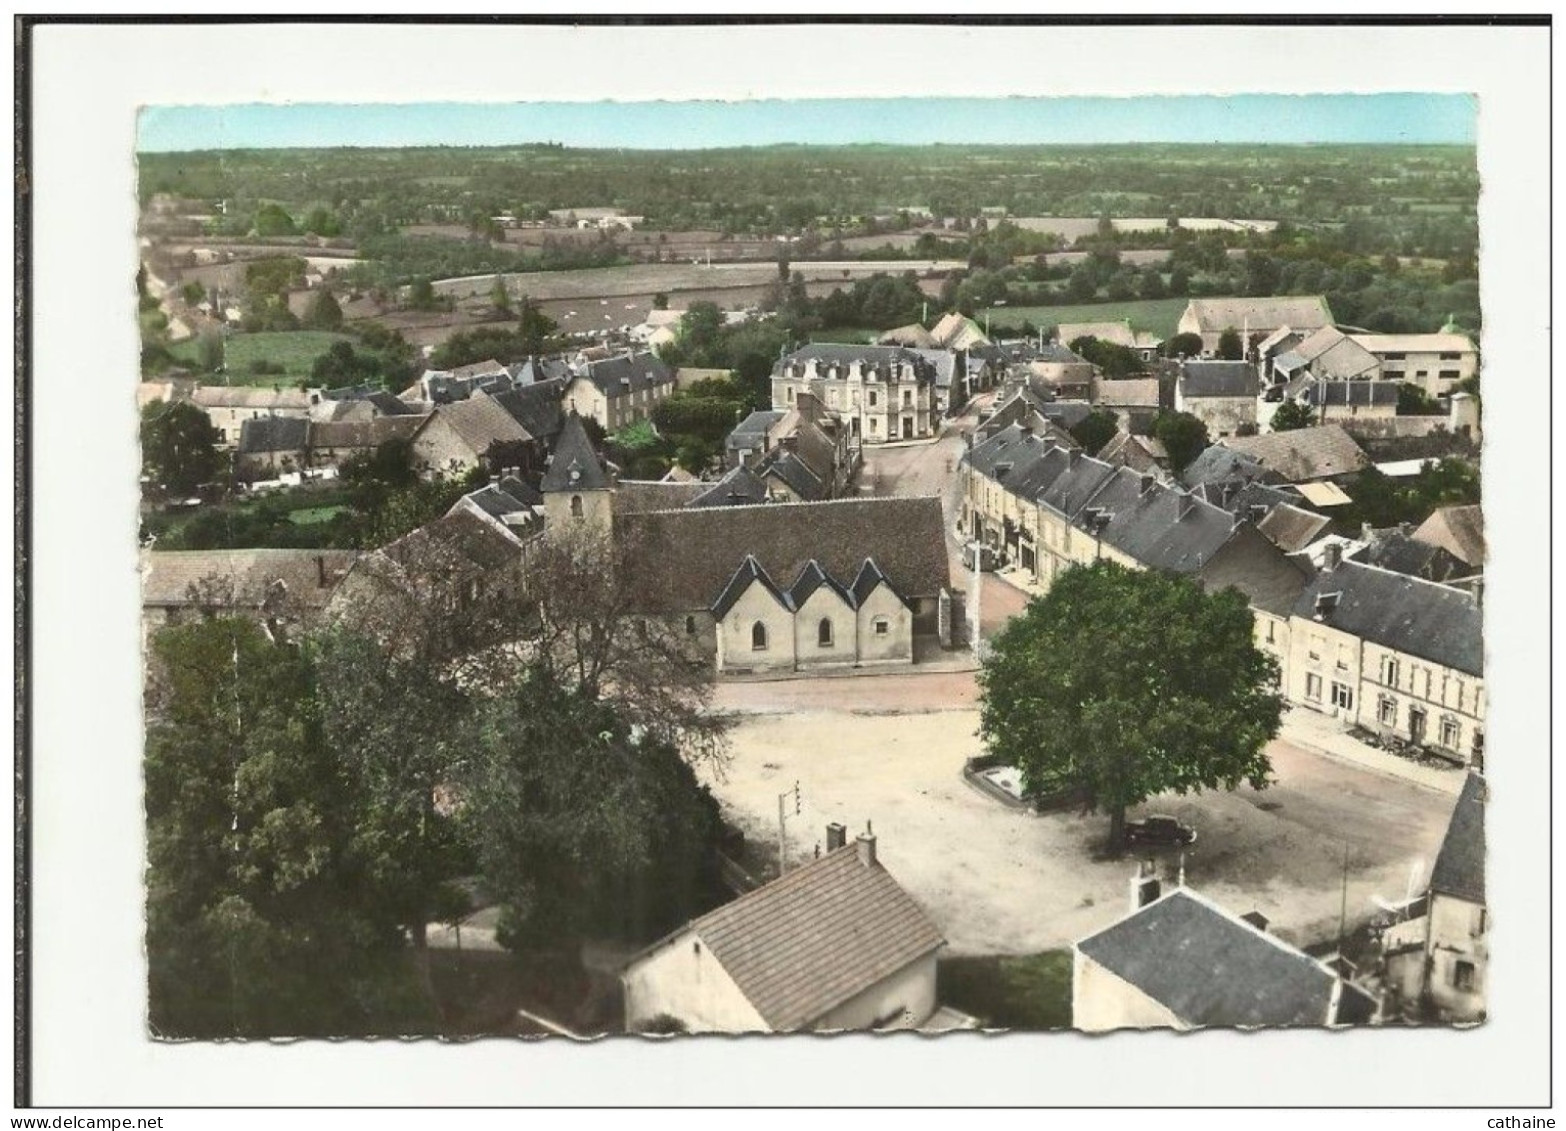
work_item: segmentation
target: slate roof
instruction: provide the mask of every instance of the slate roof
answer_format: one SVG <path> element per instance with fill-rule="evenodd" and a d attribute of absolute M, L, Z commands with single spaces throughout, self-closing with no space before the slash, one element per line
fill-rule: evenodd
<path fill-rule="evenodd" d="M 1282 479 L 1253 456 L 1221 444 L 1213 444 L 1196 457 L 1182 472 L 1180 478 L 1190 487 L 1229 482 L 1243 483 L 1255 480 Z"/>
<path fill-rule="evenodd" d="M 641 353 L 636 355 L 614 357 L 588 363 L 581 374 L 589 380 L 607 397 L 612 399 L 670 384 L 674 382 L 674 371 L 653 353 Z"/>
<path fill-rule="evenodd" d="M 928 361 L 917 351 L 903 347 L 821 343 L 808 345 L 778 360 L 773 367 L 773 376 L 780 376 L 814 359 L 821 368 L 833 365 L 842 367 L 844 377 L 848 366 L 855 362 L 885 378 L 894 364 L 911 364 L 916 378 L 922 382 L 933 382 L 936 376 Z"/>
<path fill-rule="evenodd" d="M 1484 569 L 1486 550 L 1481 506 L 1475 505 L 1440 507 L 1414 531 L 1414 537 L 1446 549 L 1461 561 L 1475 569 Z"/>
<path fill-rule="evenodd" d="M 1222 440 L 1222 446 L 1252 458 L 1290 483 L 1299 483 L 1353 473 L 1369 465 L 1369 458 L 1349 434 L 1339 425 L 1324 425 L 1248 437 L 1229 437 Z"/>
<path fill-rule="evenodd" d="M 766 484 L 754 473 L 746 467 L 736 467 L 715 484 L 704 483 L 699 485 L 704 489 L 684 505 L 691 507 L 708 507 L 765 503 L 768 499 Z"/>
<path fill-rule="evenodd" d="M 874 558 L 894 588 L 906 598 L 932 598 L 951 584 L 940 500 L 933 497 L 841 499 L 828 502 L 696 507 L 616 517 L 615 527 L 639 576 L 638 592 L 649 611 L 683 612 L 710 607 L 746 554 L 753 555 L 772 577 L 793 577 L 813 557 L 835 578 L 855 577 L 865 558 Z"/>
<path fill-rule="evenodd" d="M 786 415 L 786 410 L 775 409 L 773 410 L 754 410 L 733 428 L 726 441 L 726 448 L 732 451 L 742 447 L 757 447 L 774 425 Z"/>
<path fill-rule="evenodd" d="M 215 577 L 230 583 L 235 598 L 241 605 L 260 607 L 280 580 L 285 586 L 289 599 L 307 606 L 322 607 L 327 603 L 338 582 L 360 555 L 358 551 L 306 549 L 245 549 L 200 551 L 147 551 L 142 554 L 142 605 L 173 608 L 193 604 L 191 588 Z M 324 569 L 327 584 L 320 584 Z"/>
<path fill-rule="evenodd" d="M 1259 390 L 1259 381 L 1254 368 L 1250 363 L 1241 361 L 1195 361 L 1184 361 L 1180 365 L 1179 386 L 1185 398 L 1234 398 L 1255 397 Z"/>
<path fill-rule="evenodd" d="M 861 864 L 856 845 L 849 843 L 693 921 L 690 927 L 773 1031 L 804 1029 L 835 1007 L 941 947 L 945 941 L 935 924 L 881 864 Z"/>
<path fill-rule="evenodd" d="M 1322 623 L 1370 642 L 1480 677 L 1484 676 L 1482 612 L 1472 593 L 1351 561 L 1344 561 L 1335 569 L 1320 572 L 1301 594 L 1293 613 L 1304 620 L 1316 620 L 1316 597 L 1325 594 L 1338 594 L 1334 607 L 1320 619 Z"/>
<path fill-rule="evenodd" d="M 857 608 L 863 604 L 879 585 L 885 584 L 891 589 L 890 583 L 872 558 L 867 558 L 861 567 L 849 590 L 853 605 Z M 896 596 L 896 590 L 891 590 Z"/>
<path fill-rule="evenodd" d="M 545 494 L 556 491 L 608 489 L 611 485 L 608 477 L 593 450 L 580 418 L 574 414 L 568 414 L 555 445 L 551 460 L 541 482 L 541 489 Z"/>
<path fill-rule="evenodd" d="M 502 519 L 506 516 L 519 513 L 530 513 L 532 508 L 529 502 L 520 497 L 514 495 L 498 484 L 492 484 L 469 493 L 463 497 L 485 513 L 496 519 Z"/>
<path fill-rule="evenodd" d="M 1142 490 L 1142 475 L 1125 468 L 1116 469 L 1074 518 L 1074 525 L 1087 529 L 1092 524 L 1099 539 L 1149 567 L 1176 573 L 1193 573 L 1203 568 L 1235 532 L 1235 519 L 1227 512 L 1184 491 L 1156 482 L 1149 491 Z M 1102 526 L 1090 520 L 1100 509 L 1108 515 Z"/>
<path fill-rule="evenodd" d="M 562 399 L 567 381 L 563 378 L 551 378 L 505 391 L 485 395 L 501 406 L 533 439 L 547 442 L 557 435 L 563 425 L 564 414 L 561 407 Z"/>
<path fill-rule="evenodd" d="M 1109 464 L 1078 453 L 1066 453 L 1066 465 L 1036 497 L 1039 503 L 1069 518 L 1075 516 L 1094 494 L 1116 471 Z"/>
<path fill-rule="evenodd" d="M 541 505 L 543 501 L 542 494 L 531 484 L 514 475 L 502 475 L 498 483 L 499 488 L 513 498 L 529 505 Z"/>
<path fill-rule="evenodd" d="M 1430 891 L 1481 905 L 1486 903 L 1485 867 L 1486 861 L 1485 811 L 1487 800 L 1487 787 L 1483 777 L 1470 770 L 1454 809 L 1446 833 L 1432 869 Z"/>
<path fill-rule="evenodd" d="M 798 576 L 788 590 L 790 607 L 800 609 L 818 588 L 828 587 L 847 603 L 850 602 L 849 590 L 827 575 L 816 560 L 812 559 L 802 567 Z"/>
<path fill-rule="evenodd" d="M 1314 374 L 1322 377 L 1348 379 L 1379 371 L 1379 360 L 1361 345 L 1333 326 L 1329 325 L 1315 330 L 1287 352 L 1277 358 L 1274 365 L 1288 372 L 1307 365 Z"/>
<path fill-rule="evenodd" d="M 830 490 L 794 452 L 775 447 L 757 467 L 757 472 L 762 478 L 775 477 L 784 483 L 800 500 L 813 502 L 823 500 L 829 496 Z"/>
<path fill-rule="evenodd" d="M 1367 545 L 1356 554 L 1357 560 L 1394 572 L 1436 581 L 1444 581 L 1450 577 L 1467 573 L 1466 567 L 1443 548 L 1416 539 L 1399 527 L 1365 531 Z"/>
<path fill-rule="evenodd" d="M 753 555 L 746 556 L 711 606 L 712 614 L 720 620 L 724 617 L 752 583 L 760 583 L 774 598 L 778 603 L 786 608 L 792 608 L 784 592 L 780 590 Z"/>
<path fill-rule="evenodd" d="M 242 420 L 238 448 L 239 454 L 252 454 L 302 451 L 307 447 L 310 425 L 310 421 L 304 418 L 267 416 Z"/>
<path fill-rule="evenodd" d="M 1218 333 L 1231 328 L 1252 333 L 1268 332 L 1287 325 L 1297 331 L 1311 331 L 1334 321 L 1324 296 L 1244 297 L 1191 299 L 1181 322 L 1193 316 L 1201 333 Z"/>
<path fill-rule="evenodd" d="M 1295 559 L 1271 541 L 1252 524 L 1241 522 L 1230 538 L 1212 557 L 1200 572 L 1201 581 L 1209 591 L 1232 587 L 1240 591 L 1254 607 L 1282 618 L 1288 617 L 1314 572 L 1303 562 Z"/>
<path fill-rule="evenodd" d="M 931 365 L 934 372 L 934 382 L 937 388 L 950 389 L 957 372 L 958 355 L 951 350 L 914 348 L 915 352 Z"/>
<path fill-rule="evenodd" d="M 1138 472 L 1159 472 L 1162 468 L 1162 461 L 1167 461 L 1167 454 L 1162 444 L 1150 437 L 1135 436 L 1127 432 L 1119 431 L 1096 454 L 1096 458 L 1111 465 L 1127 467 Z"/>
<path fill-rule="evenodd" d="M 454 508 L 445 515 L 420 527 L 382 548 L 377 553 L 402 568 L 411 565 L 421 572 L 438 570 L 444 565 L 460 562 L 486 570 L 494 570 L 518 564 L 521 542 L 515 535 L 467 510 Z"/>
<path fill-rule="evenodd" d="M 1328 1024 L 1336 977 L 1323 964 L 1182 888 L 1177 888 L 1116 923 L 1076 943 L 1078 951 L 1168 1009 L 1180 1021 L 1189 1026 L 1247 1028 Z"/>

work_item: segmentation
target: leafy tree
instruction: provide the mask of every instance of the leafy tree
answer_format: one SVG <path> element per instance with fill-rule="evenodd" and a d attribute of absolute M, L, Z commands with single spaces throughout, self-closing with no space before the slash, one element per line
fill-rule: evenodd
<path fill-rule="evenodd" d="M 1098 409 L 1091 412 L 1070 429 L 1071 434 L 1088 454 L 1094 454 L 1101 450 L 1118 433 L 1118 419 L 1114 413 L 1106 410 Z"/>
<path fill-rule="evenodd" d="M 280 204 L 270 203 L 261 207 L 255 215 L 254 228 L 256 235 L 262 237 L 291 236 L 297 232 L 293 219 Z"/>
<path fill-rule="evenodd" d="M 1142 275 L 1139 290 L 1139 294 L 1142 299 L 1149 300 L 1161 299 L 1167 296 L 1168 290 L 1161 272 L 1157 267 L 1153 266 L 1148 268 Z"/>
<path fill-rule="evenodd" d="M 658 292 L 653 296 L 652 305 L 654 310 L 668 310 L 669 298 L 667 293 L 663 292 Z"/>
<path fill-rule="evenodd" d="M 287 256 L 257 260 L 245 265 L 245 284 L 253 300 L 279 296 L 304 285 L 307 263 L 303 258 Z"/>
<path fill-rule="evenodd" d="M 158 1035 L 188 1038 L 306 1036 L 429 1031 L 428 1017 L 406 972 L 401 936 L 363 897 L 367 886 L 348 846 L 353 826 L 353 785 L 323 734 L 311 689 L 311 664 L 299 647 L 271 643 L 256 623 L 214 610 L 210 619 L 164 629 L 154 638 L 151 655 L 145 778 L 148 846 L 146 947 L 149 967 L 149 1024 Z"/>
<path fill-rule="evenodd" d="M 194 307 L 201 303 L 206 297 L 205 288 L 198 282 L 193 280 L 184 284 L 180 289 L 181 296 L 187 305 Z"/>
<path fill-rule="evenodd" d="M 1163 443 L 1170 456 L 1173 471 L 1178 474 L 1210 445 L 1205 423 L 1190 413 L 1160 412 L 1154 419 L 1151 429 L 1152 435 Z"/>
<path fill-rule="evenodd" d="M 1126 810 L 1160 793 L 1267 786 L 1271 766 L 1264 747 L 1278 732 L 1282 708 L 1276 663 L 1253 644 L 1253 617 L 1244 596 L 1232 588 L 1209 594 L 1194 579 L 1131 569 L 1106 560 L 1069 570 L 996 636 L 981 674 L 981 734 L 993 754 L 1019 767 L 1029 791 L 1041 792 L 1062 786 L 1082 790 L 1090 809 L 1110 816 L 1109 847 L 1122 848 Z"/>
<path fill-rule="evenodd" d="M 497 274 L 491 293 L 491 304 L 500 314 L 509 314 L 511 309 L 510 296 L 503 276 Z"/>
<path fill-rule="evenodd" d="M 379 361 L 373 354 L 356 352 L 352 343 L 347 341 L 336 341 L 312 363 L 311 382 L 318 386 L 329 388 L 369 383 L 379 383 L 382 375 L 382 368 Z"/>
<path fill-rule="evenodd" d="M 342 226 L 338 217 L 328 209 L 318 206 L 308 213 L 301 227 L 304 232 L 324 237 L 335 237 L 342 234 Z"/>
<path fill-rule="evenodd" d="M 214 327 L 206 327 L 201 330 L 196 340 L 197 362 L 202 371 L 209 373 L 221 372 L 224 366 L 225 350 L 225 342 L 222 329 Z"/>
<path fill-rule="evenodd" d="M 221 438 L 218 430 L 202 410 L 190 403 L 154 401 L 143 411 L 140 430 L 143 469 L 152 482 L 175 494 L 188 495 L 201 485 L 215 480 L 225 467 L 226 459 L 217 446 Z"/>
<path fill-rule="evenodd" d="M 1403 383 L 1398 388 L 1397 415 L 1444 415 L 1446 411 L 1436 399 L 1431 397 L 1418 385 Z"/>
<path fill-rule="evenodd" d="M 409 295 L 408 304 L 411 309 L 422 311 L 427 311 L 437 309 L 440 303 L 430 278 L 423 276 L 413 279 L 409 287 Z"/>
<path fill-rule="evenodd" d="M 1070 344 L 1071 350 L 1100 368 L 1105 378 L 1118 379 L 1145 372 L 1146 368 L 1139 354 L 1133 349 L 1088 335 L 1073 340 Z"/>
<path fill-rule="evenodd" d="M 1203 346 L 1201 335 L 1194 333 L 1178 333 L 1164 342 L 1162 349 L 1164 356 L 1172 358 L 1184 357 L 1191 358 L 1200 356 Z"/>
<path fill-rule="evenodd" d="M 1240 334 L 1235 328 L 1231 327 L 1224 330 L 1220 335 L 1216 351 L 1216 355 L 1219 359 L 1236 361 L 1243 360 L 1244 346 Z"/>
<path fill-rule="evenodd" d="M 517 949 L 573 947 L 588 936 L 641 941 L 665 932 L 711 905 L 712 855 L 721 827 L 716 802 L 672 745 L 632 727 L 611 706 L 580 687 L 563 687 L 535 670 L 513 688 L 484 702 L 476 712 L 461 777 L 462 821 L 476 851 L 483 885 L 503 905 L 498 935 L 505 944 Z"/>
<path fill-rule="evenodd" d="M 418 481 L 413 465 L 412 442 L 405 438 L 395 438 L 384 442 L 371 451 L 358 453 L 344 461 L 339 468 L 340 479 L 351 485 L 376 484 L 393 490 L 410 487 Z"/>
<path fill-rule="evenodd" d="M 326 331 L 335 331 L 341 328 L 343 321 L 343 311 L 329 289 L 322 288 L 311 298 L 301 324 L 308 329 Z"/>
<path fill-rule="evenodd" d="M 1273 432 L 1280 432 L 1310 427 L 1317 423 L 1315 411 L 1309 406 L 1297 401 L 1285 401 L 1276 411 L 1271 419 L 1270 427 Z"/>
<path fill-rule="evenodd" d="M 518 318 L 518 345 L 525 355 L 532 355 L 545 351 L 559 330 L 559 324 L 547 315 L 539 308 L 524 296 Z"/>

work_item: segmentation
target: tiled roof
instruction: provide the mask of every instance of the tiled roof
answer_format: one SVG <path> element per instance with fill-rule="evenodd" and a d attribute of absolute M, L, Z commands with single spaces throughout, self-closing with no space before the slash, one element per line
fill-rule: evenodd
<path fill-rule="evenodd" d="M 365 421 L 312 422 L 310 426 L 308 439 L 311 449 L 373 448 L 392 440 L 411 439 L 424 422 L 425 417 L 410 415 L 376 417 Z"/>
<path fill-rule="evenodd" d="M 1486 552 L 1481 506 L 1475 505 L 1440 507 L 1413 532 L 1415 538 L 1444 548 L 1466 564 L 1479 571 L 1484 568 Z"/>
<path fill-rule="evenodd" d="M 829 496 L 830 490 L 794 452 L 775 447 L 757 466 L 757 474 L 763 478 L 774 477 L 784 483 L 800 500 L 812 502 L 823 500 Z"/>
<path fill-rule="evenodd" d="M 1241 483 L 1270 478 L 1281 479 L 1275 472 L 1271 472 L 1255 457 L 1222 444 L 1212 444 L 1195 458 L 1182 472 L 1180 478 L 1190 487 L 1230 482 Z"/>
<path fill-rule="evenodd" d="M 711 488 L 711 484 L 693 480 L 682 482 L 622 480 L 615 485 L 614 511 L 617 515 L 678 508 L 692 504 Z"/>
<path fill-rule="evenodd" d="M 491 484 L 468 494 L 464 497 L 492 518 L 501 519 L 508 515 L 531 512 L 531 505 L 523 499 L 513 495 L 498 484 Z"/>
<path fill-rule="evenodd" d="M 1337 595 L 1330 611 L 1320 615 L 1320 623 L 1382 646 L 1477 676 L 1483 676 L 1484 649 L 1481 608 L 1472 593 L 1351 561 L 1343 561 L 1334 569 L 1321 571 L 1301 594 L 1293 613 L 1304 620 L 1317 619 L 1317 596 Z"/>
<path fill-rule="evenodd" d="M 1468 335 L 1451 333 L 1405 334 L 1381 334 L 1355 333 L 1350 336 L 1359 344 L 1373 353 L 1400 352 L 1473 352 L 1477 349 Z"/>
<path fill-rule="evenodd" d="M 1218 333 L 1231 328 L 1237 331 L 1268 332 L 1287 325 L 1298 331 L 1312 331 L 1333 321 L 1330 309 L 1322 296 L 1281 296 L 1249 298 L 1211 298 L 1191 299 L 1185 314 L 1194 317 L 1202 333 Z"/>
<path fill-rule="evenodd" d="M 1483 906 L 1486 901 L 1485 869 L 1486 859 L 1485 811 L 1487 800 L 1487 788 L 1484 779 L 1477 773 L 1469 771 L 1432 869 L 1430 890 Z"/>
<path fill-rule="evenodd" d="M 1156 378 L 1132 378 L 1112 380 L 1097 378 L 1092 382 L 1090 395 L 1092 404 L 1125 407 L 1159 408 L 1160 403 L 1160 381 Z"/>
<path fill-rule="evenodd" d="M 1323 1026 L 1328 1023 L 1336 977 L 1320 962 L 1184 889 L 1177 888 L 1116 923 L 1076 943 L 1076 950 L 1169 1010 L 1183 1024 L 1199 1027 Z"/>
<path fill-rule="evenodd" d="M 513 534 L 467 510 L 454 508 L 445 515 L 420 527 L 382 548 L 378 553 L 400 567 L 413 566 L 422 572 L 439 570 L 442 564 L 459 562 L 486 570 L 497 570 L 519 563 L 519 540 Z"/>
<path fill-rule="evenodd" d="M 895 345 L 924 350 L 933 350 L 937 347 L 936 339 L 921 325 L 916 323 L 886 331 L 878 337 L 877 344 Z"/>
<path fill-rule="evenodd" d="M 684 612 L 708 607 L 724 587 L 745 555 L 753 555 L 772 577 L 793 577 L 813 557 L 835 578 L 854 577 L 866 557 L 873 557 L 898 592 L 908 598 L 932 598 L 951 584 L 939 498 L 848 498 L 818 503 L 776 503 L 747 506 L 696 507 L 616 517 L 616 538 L 623 538 L 641 581 L 637 589 L 648 611 Z"/>
<path fill-rule="evenodd" d="M 290 600 L 317 607 L 325 606 L 337 583 L 359 556 L 358 551 L 302 549 L 244 549 L 204 551 L 152 551 L 142 554 L 142 599 L 145 606 L 184 606 L 193 603 L 192 585 L 200 588 L 208 579 L 217 578 L 232 586 L 234 597 L 242 606 L 259 607 L 271 593 L 275 583 L 282 581 Z"/>
<path fill-rule="evenodd" d="M 1098 340 L 1129 348 L 1136 348 L 1136 337 L 1131 328 L 1130 323 L 1126 321 L 1111 321 L 1058 324 L 1056 332 L 1058 341 L 1068 344 L 1083 337 L 1092 337 Z"/>
<path fill-rule="evenodd" d="M 453 431 L 464 446 L 477 455 L 484 455 L 493 444 L 527 442 L 533 438 L 493 397 L 479 396 L 437 406 L 425 422 L 424 427 L 431 427 L 439 420 Z"/>
<path fill-rule="evenodd" d="M 1372 529 L 1366 532 L 1367 545 L 1355 555 L 1357 560 L 1394 572 L 1436 581 L 1444 581 L 1451 577 L 1465 575 L 1470 571 L 1445 549 L 1416 539 L 1401 528 L 1393 527 L 1384 529 Z"/>
<path fill-rule="evenodd" d="M 1222 446 L 1252 458 L 1290 483 L 1299 483 L 1353 473 L 1369 465 L 1369 459 L 1352 437 L 1339 425 L 1324 425 L 1248 437 L 1232 437 L 1222 440 Z"/>
<path fill-rule="evenodd" d="M 200 386 L 193 391 L 190 400 L 201 408 L 279 409 L 307 410 L 312 404 L 311 395 L 296 388 L 274 389 L 254 387 L 224 386 Z"/>
<path fill-rule="evenodd" d="M 938 928 L 881 864 L 862 864 L 856 844 L 848 844 L 694 921 L 690 927 L 773 1031 L 804 1029 L 839 1005 L 939 948 L 945 942 Z"/>
<path fill-rule="evenodd" d="M 242 420 L 238 451 L 242 454 L 303 451 L 307 446 L 311 421 L 304 418 L 268 416 Z"/>
<path fill-rule="evenodd" d="M 1375 356 L 1335 327 L 1328 325 L 1316 330 L 1300 342 L 1289 353 L 1278 357 L 1277 365 L 1287 370 L 1308 364 L 1314 374 L 1326 378 L 1348 379 L 1379 371 L 1379 362 Z"/>
<path fill-rule="evenodd" d="M 1254 368 L 1250 363 L 1241 361 L 1185 361 L 1180 364 L 1179 384 L 1182 394 L 1188 398 L 1232 398 L 1255 397 L 1259 390 L 1259 381 Z"/>
<path fill-rule="evenodd" d="M 559 434 L 550 462 L 541 482 L 541 490 L 546 493 L 570 490 L 599 490 L 611 487 L 608 477 L 593 450 L 580 418 L 569 413 Z"/>
<path fill-rule="evenodd" d="M 1331 520 L 1326 517 L 1288 504 L 1281 504 L 1273 507 L 1256 526 L 1260 531 L 1286 553 L 1295 553 L 1310 545 Z"/>

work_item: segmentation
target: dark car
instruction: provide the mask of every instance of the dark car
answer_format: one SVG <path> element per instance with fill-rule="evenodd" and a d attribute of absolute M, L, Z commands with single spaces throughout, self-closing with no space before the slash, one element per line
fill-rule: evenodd
<path fill-rule="evenodd" d="M 1195 829 L 1182 825 L 1175 817 L 1164 815 L 1150 815 L 1142 820 L 1128 822 L 1125 833 L 1127 843 L 1160 846 L 1184 847 L 1194 843 L 1197 835 Z"/>

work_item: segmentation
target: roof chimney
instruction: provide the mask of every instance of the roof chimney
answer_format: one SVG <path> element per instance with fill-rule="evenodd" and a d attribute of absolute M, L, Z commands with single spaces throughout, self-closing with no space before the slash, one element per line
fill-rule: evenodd
<path fill-rule="evenodd" d="M 866 832 L 856 837 L 856 849 L 859 861 L 865 867 L 873 867 L 877 863 L 876 844 L 876 838 L 873 833 L 871 823 L 867 821 Z"/>
<path fill-rule="evenodd" d="M 1144 472 L 1140 477 L 1140 493 L 1144 495 L 1148 494 L 1153 488 L 1156 482 L 1156 477 L 1150 473 Z"/>
<path fill-rule="evenodd" d="M 842 824 L 835 821 L 826 825 L 826 848 L 828 852 L 844 847 L 846 843 L 846 827 Z"/>
<path fill-rule="evenodd" d="M 1177 504 L 1176 521 L 1183 520 L 1194 508 L 1194 501 L 1192 495 L 1188 492 L 1182 492 L 1177 497 Z"/>
<path fill-rule="evenodd" d="M 1336 541 L 1327 543 L 1323 548 L 1323 567 L 1324 572 L 1331 572 L 1340 566 L 1342 557 L 1342 544 Z"/>
<path fill-rule="evenodd" d="M 319 587 L 324 588 L 328 586 L 328 579 L 325 559 L 324 555 L 315 555 L 315 561 L 317 568 L 318 583 Z"/>
<path fill-rule="evenodd" d="M 1134 912 L 1159 898 L 1162 893 L 1160 881 L 1156 874 L 1155 866 L 1151 860 L 1146 860 L 1138 864 L 1138 869 L 1130 881 L 1130 910 Z"/>

